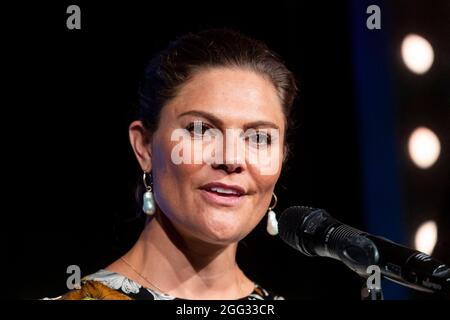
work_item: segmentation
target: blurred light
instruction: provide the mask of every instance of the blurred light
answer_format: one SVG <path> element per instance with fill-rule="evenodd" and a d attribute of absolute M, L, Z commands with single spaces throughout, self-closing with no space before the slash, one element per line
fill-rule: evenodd
<path fill-rule="evenodd" d="M 441 148 L 439 140 L 435 133 L 429 129 L 425 127 L 420 127 L 415 129 L 409 138 L 408 147 L 409 154 L 413 162 L 419 167 L 423 169 L 429 168 L 431 166 L 435 163 L 439 156 Z"/>
<path fill-rule="evenodd" d="M 437 226 L 434 221 L 430 220 L 425 222 L 417 229 L 415 237 L 415 246 L 417 250 L 425 253 L 429 255 L 432 253 L 437 241 Z"/>
<path fill-rule="evenodd" d="M 402 43 L 401 50 L 403 60 L 407 67 L 413 72 L 419 74 L 423 74 L 429 70 L 433 62 L 434 58 L 434 54 L 433 49 L 431 45 L 427 40 L 422 37 L 418 35 L 412 34 L 408 34 L 404 39 Z"/>

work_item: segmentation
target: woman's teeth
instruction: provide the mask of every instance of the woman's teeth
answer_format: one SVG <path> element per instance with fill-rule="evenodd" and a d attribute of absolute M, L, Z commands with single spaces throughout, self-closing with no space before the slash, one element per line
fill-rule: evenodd
<path fill-rule="evenodd" d="M 227 189 L 215 187 L 214 188 L 210 188 L 210 192 L 211 191 L 218 193 L 232 195 L 239 195 L 239 193 L 235 191 L 230 189 Z"/>

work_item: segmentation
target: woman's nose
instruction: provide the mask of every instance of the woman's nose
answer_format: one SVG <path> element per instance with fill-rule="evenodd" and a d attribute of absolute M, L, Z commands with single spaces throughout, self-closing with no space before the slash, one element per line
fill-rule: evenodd
<path fill-rule="evenodd" d="M 214 169 L 224 170 L 228 173 L 241 173 L 246 168 L 245 157 L 245 151 L 237 151 L 236 148 L 227 148 L 229 149 L 224 148 L 221 156 L 217 157 L 213 163 L 211 164 Z"/>
<path fill-rule="evenodd" d="M 212 167 L 217 170 L 223 170 L 227 172 L 228 173 L 241 173 L 243 170 L 243 166 L 240 164 L 230 164 L 222 163 L 220 164 L 216 163 L 211 165 L 213 166 Z"/>
<path fill-rule="evenodd" d="M 225 171 L 228 173 L 239 173 L 246 169 L 246 158 L 245 141 L 238 130 L 235 134 L 227 132 L 227 136 L 225 142 L 221 151 L 221 154 L 211 166 L 215 169 L 220 169 Z"/>

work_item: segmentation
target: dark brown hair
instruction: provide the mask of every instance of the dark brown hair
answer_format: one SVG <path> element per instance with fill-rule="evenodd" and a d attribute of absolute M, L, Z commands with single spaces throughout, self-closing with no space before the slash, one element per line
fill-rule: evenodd
<path fill-rule="evenodd" d="M 147 130 L 151 133 L 157 130 L 161 111 L 164 106 L 170 99 L 175 97 L 179 88 L 195 74 L 199 71 L 209 68 L 219 67 L 240 68 L 251 70 L 269 79 L 276 89 L 281 102 L 286 122 L 286 132 L 291 128 L 292 122 L 291 112 L 293 103 L 296 96 L 297 88 L 295 78 L 292 72 L 288 70 L 280 58 L 262 42 L 251 38 L 233 30 L 225 29 L 211 29 L 196 33 L 191 33 L 180 37 L 152 59 L 146 69 L 144 78 L 141 84 L 139 92 L 139 110 L 138 117 L 143 123 Z"/>

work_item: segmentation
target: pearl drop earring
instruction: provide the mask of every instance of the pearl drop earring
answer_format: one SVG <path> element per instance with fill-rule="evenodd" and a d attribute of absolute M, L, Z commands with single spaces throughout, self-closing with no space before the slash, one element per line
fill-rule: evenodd
<path fill-rule="evenodd" d="M 277 221 L 275 212 L 271 209 L 275 208 L 275 207 L 277 203 L 277 198 L 275 194 L 273 192 L 274 204 L 268 208 L 267 229 L 266 227 L 267 232 L 271 235 L 274 236 L 278 234 L 278 221 Z"/>
<path fill-rule="evenodd" d="M 152 190 L 152 177 L 150 173 L 144 172 L 143 177 L 143 182 L 146 189 L 146 191 L 143 196 L 143 205 L 142 209 L 146 214 L 151 216 L 155 213 L 156 209 L 154 198 Z M 149 176 L 150 184 L 147 184 L 147 175 Z"/>

